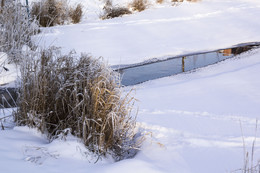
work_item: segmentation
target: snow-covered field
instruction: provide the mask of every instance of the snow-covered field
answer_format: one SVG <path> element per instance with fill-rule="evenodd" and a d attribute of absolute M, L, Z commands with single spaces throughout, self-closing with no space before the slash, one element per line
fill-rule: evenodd
<path fill-rule="evenodd" d="M 260 160 L 260 130 L 256 130 L 256 122 L 260 115 L 260 77 L 260 49 L 258 48 L 228 60 L 194 71 L 143 83 L 135 86 L 136 90 L 137 105 L 139 109 L 137 121 L 146 138 L 141 150 L 134 158 L 114 163 L 110 158 L 100 160 L 95 164 L 96 158 L 91 155 L 78 140 L 71 136 L 66 141 L 58 139 L 50 143 L 45 137 L 33 129 L 25 127 L 14 127 L 11 117 L 1 122 L 9 128 L 0 131 L 0 172 L 6 173 L 27 172 L 66 172 L 71 173 L 96 172 L 119 173 L 123 172 L 158 173 L 218 173 L 231 172 L 243 167 L 245 150 L 249 152 L 249 161 L 254 140 L 254 165 Z M 90 53 L 95 56 L 102 56 L 112 65 L 138 63 L 151 58 L 160 58 L 185 53 L 202 51 L 227 47 L 244 42 L 251 42 L 260 41 L 260 22 L 258 18 L 260 11 L 260 0 L 205 0 L 198 3 L 184 3 L 176 7 L 170 7 L 167 3 L 160 5 L 154 5 L 144 12 L 104 21 L 99 20 L 93 11 L 86 14 L 82 23 L 76 25 L 58 26 L 47 29 L 34 40 L 40 38 L 42 46 L 56 45 L 61 46 L 64 52 L 74 49 L 79 53 L 84 52 Z M 0 111 L 0 118 L 12 114 L 10 108 Z M 97 8 L 102 2 L 92 0 L 93 9 Z M 124 87 L 127 93 L 133 87 Z"/>
<path fill-rule="evenodd" d="M 254 164 L 260 157 L 260 142 L 259 129 L 255 137 L 256 120 L 260 114 L 260 95 L 259 91 L 260 85 L 259 75 L 260 71 L 260 48 L 232 59 L 192 72 L 147 82 L 136 86 L 136 96 L 138 100 L 139 110 L 138 123 L 146 136 L 146 140 L 141 150 L 135 158 L 114 163 L 109 159 L 93 164 L 96 160 L 88 153 L 77 139 L 71 137 L 64 141 L 57 140 L 49 144 L 45 137 L 33 130 L 26 127 L 14 127 L 0 132 L 0 158 L 1 172 L 13 173 L 18 171 L 27 172 L 131 172 L 164 172 L 179 173 L 183 172 L 196 173 L 212 173 L 229 172 L 241 168 L 243 164 L 243 138 L 250 157 L 253 142 L 256 136 L 256 142 L 254 150 Z M 8 121 L 3 123 L 10 127 L 13 124 Z M 10 110 L 5 110 L 7 116 Z M 5 115 L 1 111 L 1 116 Z"/>
<path fill-rule="evenodd" d="M 259 32 L 260 28 L 259 15 L 260 17 L 260 1 L 256 0 L 232 0 L 228 1 L 224 0 L 204 0 L 197 3 L 185 2 L 176 7 L 172 7 L 168 2 L 162 5 L 153 5 L 148 9 L 142 12 L 118 18 L 103 21 L 97 18 L 100 13 L 97 7 L 101 6 L 101 1 L 94 1 L 88 6 L 97 6 L 96 17 L 90 16 L 80 24 L 67 26 L 59 26 L 45 29 L 41 35 L 37 36 L 36 40 L 40 40 L 40 46 L 47 47 L 53 45 L 62 47 L 64 52 L 68 52 L 74 49 L 79 53 L 82 52 L 89 53 L 96 57 L 102 56 L 111 65 L 139 63 L 154 58 L 164 58 L 185 53 L 219 49 L 229 47 L 240 43 L 260 41 L 260 36 Z M 86 17 L 88 17 L 88 10 L 86 10 Z"/>

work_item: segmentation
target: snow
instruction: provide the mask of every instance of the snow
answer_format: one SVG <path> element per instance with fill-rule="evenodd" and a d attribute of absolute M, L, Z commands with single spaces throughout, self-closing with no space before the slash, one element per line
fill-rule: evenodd
<path fill-rule="evenodd" d="M 257 120 L 260 116 L 260 82 L 259 78 L 260 70 L 260 47 L 214 65 L 192 71 L 143 83 L 135 86 L 137 102 L 139 113 L 137 118 L 138 126 L 146 138 L 141 151 L 132 159 L 114 162 L 109 158 L 104 158 L 94 164 L 97 158 L 87 151 L 80 141 L 71 135 L 65 140 L 61 138 L 49 142 L 46 137 L 35 130 L 27 127 L 16 127 L 11 117 L 1 119 L 3 117 L 11 115 L 13 109 L 0 109 L 0 122 L 7 128 L 0 130 L 0 172 L 14 173 L 19 171 L 28 173 L 33 172 L 44 172 L 57 173 L 62 172 L 75 173 L 92 172 L 119 173 L 123 172 L 150 173 L 213 173 L 230 172 L 242 168 L 244 163 L 245 149 L 249 154 L 250 160 L 253 142 L 255 141 L 254 152 L 254 165 L 260 160 L 260 147 L 259 124 Z M 42 39 L 41 46 L 47 46 L 52 45 L 61 46 L 64 53 L 74 48 L 78 53 L 83 52 L 90 53 L 94 56 L 102 56 L 112 65 L 139 63 L 152 58 L 163 58 L 185 53 L 203 51 L 222 48 L 245 42 L 255 42 L 260 40 L 260 23 L 257 19 L 260 12 L 260 0 L 204 0 L 198 3 L 190 3 L 186 2 L 176 7 L 170 7 L 168 2 L 158 6 L 153 4 L 147 11 L 119 18 L 102 21 L 98 19 L 98 12 L 102 7 L 102 1 L 94 0 L 92 1 L 80 1 L 89 5 L 90 11 L 86 10 L 85 19 L 79 24 L 53 27 L 44 29 L 43 33 L 33 39 Z M 1 82 L 6 83 L 9 78 L 3 78 L 1 73 Z M 133 87 L 125 87 L 123 92 L 127 93 Z M 121 1 L 116 1 L 126 4 L 127 0 Z M 72 4 L 77 1 L 70 0 Z M 2 57 L 7 56 L 1 53 Z"/>
<path fill-rule="evenodd" d="M 198 3 L 193 3 L 185 2 L 178 6 L 174 7 L 167 3 L 162 5 L 151 5 L 150 8 L 142 12 L 117 18 L 106 20 L 100 20 L 95 17 L 83 20 L 79 25 L 59 26 L 43 29 L 43 33 L 34 38 L 36 40 L 41 39 L 40 46 L 45 47 L 54 45 L 62 47 L 64 53 L 74 49 L 79 53 L 83 52 L 88 53 L 96 57 L 102 56 L 110 65 L 129 64 L 139 63 L 153 58 L 157 58 L 161 59 L 181 54 L 211 50 L 229 47 L 240 43 L 251 42 L 255 42 L 260 40 L 259 30 L 260 24 L 256 17 L 260 15 L 260 4 L 257 0 L 253 1 L 237 0 L 226 1 L 222 0 L 205 0 Z M 99 1 L 99 7 L 103 4 Z"/>
<path fill-rule="evenodd" d="M 241 127 L 249 152 L 253 142 L 255 131 L 256 119 L 259 119 L 260 111 L 259 107 L 260 101 L 259 89 L 260 85 L 259 77 L 260 61 L 260 49 L 248 53 L 209 67 L 197 70 L 195 72 L 182 74 L 148 82 L 137 86 L 137 99 L 140 100 L 139 104 L 139 113 L 138 120 L 146 129 L 150 129 L 157 140 L 165 146 L 168 154 L 177 152 L 181 157 L 185 164 L 177 172 L 223 172 L 235 170 L 243 165 L 243 156 L 242 137 Z M 259 144 L 255 151 L 255 158 L 259 158 L 260 151 Z M 168 171 L 175 168 L 173 165 Z M 259 141 L 259 130 L 257 136 Z M 172 163 L 176 163 L 173 159 Z"/>
<path fill-rule="evenodd" d="M 39 134 L 36 130 L 25 127 L 14 127 L 0 132 L 1 171 L 10 173 L 19 171 L 26 172 L 83 172 L 87 171 L 94 172 L 133 172 L 165 172 L 178 173 L 182 172 L 191 173 L 211 172 L 216 173 L 236 170 L 243 166 L 243 137 L 245 141 L 246 150 L 250 153 L 254 138 L 256 142 L 254 150 L 255 163 L 260 157 L 259 129 L 255 137 L 256 121 L 259 117 L 260 111 L 259 107 L 260 101 L 260 96 L 257 90 L 260 86 L 259 75 L 260 71 L 260 49 L 256 49 L 235 58 L 191 72 L 147 82 L 136 86 L 136 97 L 139 101 L 138 125 L 145 135 L 146 140 L 141 150 L 135 158 L 114 163 L 109 159 L 104 159 L 94 165 L 95 160 L 78 139 L 70 137 L 65 141 L 59 139 L 49 143 L 43 135 Z M 126 87 L 125 92 L 132 88 Z M 11 114 L 9 110 L 5 115 Z"/>
<path fill-rule="evenodd" d="M 1 52 L 0 53 L 0 86 L 5 85 L 5 86 L 14 87 L 15 85 L 14 81 L 17 79 L 18 71 L 19 71 L 16 65 L 8 62 L 8 57 L 5 53 Z"/>

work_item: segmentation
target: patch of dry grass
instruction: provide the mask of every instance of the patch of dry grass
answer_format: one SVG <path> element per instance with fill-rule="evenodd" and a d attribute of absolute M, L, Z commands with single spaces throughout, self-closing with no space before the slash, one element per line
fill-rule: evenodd
<path fill-rule="evenodd" d="M 80 22 L 83 14 L 82 6 L 83 5 L 79 4 L 75 7 L 77 8 L 70 8 L 70 17 L 72 21 L 72 23 L 73 23 L 75 24 Z"/>
<path fill-rule="evenodd" d="M 74 135 L 82 139 L 82 140 L 89 150 L 99 155 L 111 154 L 117 161 L 135 155 L 136 149 L 140 147 L 140 144 L 136 143 L 135 120 L 130 114 L 134 100 L 129 94 L 123 97 L 120 88 L 120 82 L 118 77 L 108 66 L 98 59 L 95 59 L 87 55 L 82 55 L 77 61 L 73 54 L 71 54 L 62 57 L 57 49 L 50 49 L 45 51 L 41 52 L 41 56 L 38 60 L 26 61 L 22 73 L 22 84 L 20 102 L 20 107 L 16 115 L 16 121 L 21 125 L 26 125 L 37 128 L 42 132 L 48 133 L 50 140 L 56 137 L 67 129 Z"/>
<path fill-rule="evenodd" d="M 67 1 L 61 0 L 42 0 L 44 1 L 34 2 L 32 6 L 31 15 L 35 17 L 39 22 L 40 26 L 47 27 L 57 25 L 61 25 L 72 20 L 73 23 L 79 23 L 81 19 L 82 15 L 82 7 L 79 3 L 75 8 L 70 7 L 67 3 Z"/>
<path fill-rule="evenodd" d="M 148 1 L 146 0 L 133 0 L 131 4 L 130 5 L 134 11 L 138 11 L 139 12 L 143 11 L 147 8 L 148 4 Z"/>
<path fill-rule="evenodd" d="M 165 1 L 163 0 L 156 0 L 156 3 L 161 4 Z"/>

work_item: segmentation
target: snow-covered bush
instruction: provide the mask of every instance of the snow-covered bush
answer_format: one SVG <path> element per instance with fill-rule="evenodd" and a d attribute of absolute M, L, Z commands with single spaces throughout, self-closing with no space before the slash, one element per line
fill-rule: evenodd
<path fill-rule="evenodd" d="M 106 0 L 105 4 L 103 8 L 104 12 L 101 16 L 100 18 L 104 20 L 104 19 L 108 19 L 122 16 L 126 14 L 130 14 L 132 13 L 128 8 L 124 7 L 114 6 L 111 0 Z"/>
<path fill-rule="evenodd" d="M 19 61 L 20 59 L 21 51 L 23 46 L 32 46 L 31 40 L 31 36 L 35 34 L 38 30 L 37 24 L 33 21 L 29 19 L 28 14 L 25 7 L 24 7 L 17 1 L 6 0 L 2 8 L 1 6 L 0 19 L 0 52 L 5 52 L 9 55 L 10 59 L 10 61 Z"/>
<path fill-rule="evenodd" d="M 16 115 L 16 121 L 21 125 L 27 125 L 30 127 L 35 127 L 48 134 L 50 139 L 53 139 L 62 133 L 67 128 L 74 135 L 82 139 L 89 150 L 99 155 L 111 154 L 117 161 L 132 156 L 136 153 L 139 144 L 136 143 L 135 120 L 130 114 L 131 109 L 134 99 L 128 95 L 122 96 L 120 88 L 119 79 L 115 72 L 99 59 L 95 59 L 87 55 L 83 55 L 79 58 L 74 57 L 74 53 L 62 57 L 56 47 L 42 52 L 38 60 L 26 60 L 21 72 L 22 78 L 20 106 Z"/>

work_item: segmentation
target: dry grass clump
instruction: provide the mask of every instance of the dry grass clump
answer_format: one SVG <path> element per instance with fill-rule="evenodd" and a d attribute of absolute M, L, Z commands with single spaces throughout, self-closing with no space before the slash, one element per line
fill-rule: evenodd
<path fill-rule="evenodd" d="M 77 8 L 72 9 L 74 8 L 70 8 L 70 17 L 72 21 L 72 23 L 73 23 L 75 24 L 80 22 L 83 14 L 82 6 L 83 5 L 79 4 L 75 7 Z"/>
<path fill-rule="evenodd" d="M 99 155 L 111 154 L 117 161 L 134 155 L 139 146 L 136 142 L 135 123 L 135 119 L 130 116 L 131 109 L 134 99 L 128 95 L 122 97 L 118 78 L 112 70 L 99 60 L 83 54 L 77 61 L 73 54 L 71 54 L 62 57 L 57 49 L 50 49 L 42 52 L 38 60 L 25 62 L 22 72 L 22 81 L 20 103 L 20 107 L 16 115 L 16 121 L 21 125 L 26 125 L 37 128 L 43 132 L 47 132 L 50 139 L 54 139 L 58 135 L 64 132 L 65 129 L 69 129 L 72 134 L 82 139 L 89 150 Z"/>
<path fill-rule="evenodd" d="M 101 16 L 101 19 L 109 19 L 117 17 L 120 17 L 126 14 L 130 14 L 132 13 L 128 8 L 124 7 L 120 7 L 114 6 L 111 0 L 107 0 L 103 8 L 104 12 Z"/>
<path fill-rule="evenodd" d="M 161 4 L 165 1 L 163 0 L 156 0 L 156 3 Z"/>
<path fill-rule="evenodd" d="M 62 24 L 68 19 L 68 13 L 67 11 L 68 7 L 66 3 L 66 1 L 48 0 L 44 0 L 42 1 L 41 1 L 33 3 L 32 9 L 31 12 L 32 16 L 35 16 L 41 26 L 47 27 L 48 26 L 52 26 Z"/>
<path fill-rule="evenodd" d="M 202 0 L 200 0 L 186 0 L 189 2 L 198 2 Z"/>
<path fill-rule="evenodd" d="M 181 3 L 185 0 L 171 0 L 173 6 L 177 6 L 181 4 L 179 3 Z"/>
<path fill-rule="evenodd" d="M 44 1 L 35 2 L 33 3 L 31 13 L 39 22 L 40 26 L 47 27 L 57 25 L 61 25 L 72 20 L 73 23 L 77 23 L 80 22 L 82 15 L 82 7 L 79 3 L 74 10 L 72 7 L 70 9 L 67 3 L 67 1 L 61 0 L 42 0 Z"/>
<path fill-rule="evenodd" d="M 21 52 L 23 46 L 32 46 L 31 40 L 31 36 L 37 33 L 38 29 L 37 25 L 35 21 L 29 20 L 28 14 L 26 10 L 27 9 L 22 6 L 22 4 L 18 3 L 15 1 L 5 1 L 5 3 L 3 7 L 1 7 L 0 18 L 0 52 L 5 52 L 9 55 L 10 61 L 19 61 Z"/>
<path fill-rule="evenodd" d="M 148 4 L 148 1 L 146 0 L 133 0 L 133 1 L 130 5 L 134 11 L 138 11 L 139 12 L 143 11 L 147 8 Z"/>

